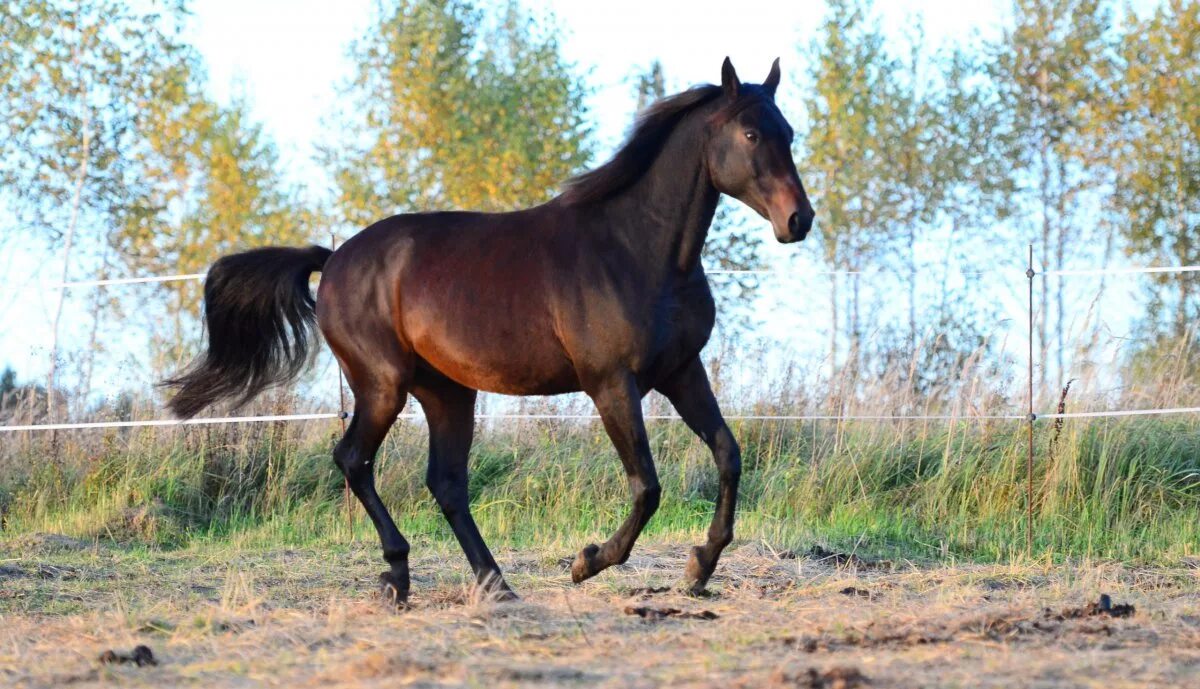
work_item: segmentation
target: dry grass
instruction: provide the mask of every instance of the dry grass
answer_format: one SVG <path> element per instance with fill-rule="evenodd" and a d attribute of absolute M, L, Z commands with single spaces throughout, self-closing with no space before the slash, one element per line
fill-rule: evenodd
<path fill-rule="evenodd" d="M 735 544 L 717 572 L 711 598 L 692 599 L 674 591 L 630 595 L 632 589 L 671 586 L 682 570 L 685 540 L 642 544 L 629 563 L 576 588 L 556 563 L 561 553 L 501 552 L 498 558 L 524 600 L 510 605 L 472 599 L 461 556 L 442 543 L 413 543 L 414 607 L 402 613 L 384 609 L 373 591 L 379 569 L 374 543 L 270 550 L 207 546 L 173 551 L 126 550 L 67 539 L 27 536 L 0 547 L 0 684 L 22 687 L 91 686 L 577 686 L 654 687 L 859 686 L 856 670 L 874 686 L 1187 686 L 1200 670 L 1200 562 L 1180 561 L 1176 567 L 1136 568 L 1116 563 L 932 566 L 901 562 L 873 564 L 775 552 L 760 544 Z M 137 643 L 151 646 L 158 666 L 101 665 L 96 658 L 108 648 L 128 653 Z M 1131 618 L 1091 615 L 1085 607 L 1102 593 L 1137 607 Z M 627 606 L 715 613 L 714 619 L 626 615 Z"/>

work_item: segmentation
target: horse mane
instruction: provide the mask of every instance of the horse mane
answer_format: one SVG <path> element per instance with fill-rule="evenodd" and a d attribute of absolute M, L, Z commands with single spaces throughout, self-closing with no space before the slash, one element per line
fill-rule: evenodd
<path fill-rule="evenodd" d="M 625 143 L 610 160 L 599 167 L 568 180 L 561 198 L 567 205 L 578 205 L 601 201 L 631 186 L 646 172 L 661 150 L 670 133 L 688 113 L 723 94 L 722 87 L 714 85 L 701 85 L 658 101 L 641 113 Z"/>

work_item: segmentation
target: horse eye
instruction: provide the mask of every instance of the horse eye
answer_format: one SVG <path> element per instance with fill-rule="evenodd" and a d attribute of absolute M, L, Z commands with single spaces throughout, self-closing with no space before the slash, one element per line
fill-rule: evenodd
<path fill-rule="evenodd" d="M 759 139 L 759 133 L 753 130 L 747 130 L 744 134 L 747 140 L 752 143 L 757 143 Z"/>

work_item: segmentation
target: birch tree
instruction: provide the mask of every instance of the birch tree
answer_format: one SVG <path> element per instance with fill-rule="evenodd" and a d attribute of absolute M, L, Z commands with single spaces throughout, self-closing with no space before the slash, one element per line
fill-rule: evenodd
<path fill-rule="evenodd" d="M 23 0 L 0 2 L 0 179 L 5 203 L 12 207 L 13 230 L 61 251 L 60 280 L 68 280 L 78 252 L 81 226 L 90 228 L 125 211 L 139 192 L 135 161 L 121 153 L 136 136 L 139 114 L 145 103 L 156 98 L 155 79 L 187 49 L 178 39 L 178 18 L 186 11 L 182 2 L 153 3 L 147 10 L 111 0 Z M 59 364 L 59 337 L 65 293 L 59 289 L 52 315 L 52 338 L 47 379 L 48 398 L 52 407 Z M 91 239 L 103 233 L 90 230 Z"/>
<path fill-rule="evenodd" d="M 1109 123 L 1113 135 L 1106 140 L 1116 184 L 1111 204 L 1127 242 L 1127 253 L 1145 262 L 1169 265 L 1200 265 L 1200 3 L 1193 0 L 1168 0 L 1143 19 L 1130 11 L 1125 18 L 1120 46 L 1121 78 L 1114 80 Z M 1152 276 L 1158 302 L 1167 305 L 1166 328 L 1172 338 L 1181 338 L 1200 321 L 1200 299 L 1192 274 L 1161 274 Z"/>
<path fill-rule="evenodd" d="M 1096 135 L 1090 128 L 1105 97 L 1112 60 L 1108 35 L 1112 19 L 1103 0 L 1015 0 L 1013 6 L 1014 24 L 999 41 L 987 48 L 990 58 L 989 75 L 998 95 L 998 136 L 1010 143 L 1007 154 L 1014 191 L 1011 201 L 1018 221 L 1028 235 L 1036 238 L 1041 267 L 1061 270 L 1072 253 L 1083 253 L 1085 214 L 1081 212 L 1086 194 L 1097 188 L 1097 177 L 1091 172 Z M 1036 329 L 1041 362 L 1040 381 L 1044 389 L 1048 379 L 1050 350 L 1053 346 L 1057 386 L 1061 387 L 1066 372 L 1065 351 L 1066 286 L 1061 275 L 1056 279 L 1040 278 L 1042 316 Z"/>
<path fill-rule="evenodd" d="M 814 204 L 820 214 L 819 238 L 827 266 L 840 274 L 831 275 L 830 308 L 831 315 L 830 356 L 834 369 L 839 365 L 842 321 L 841 287 L 849 283 L 848 313 L 844 315 L 848 343 L 846 362 L 855 371 L 861 351 L 862 315 L 860 272 L 888 254 L 905 205 L 897 192 L 904 141 L 895 136 L 894 127 L 900 116 L 901 86 L 898 76 L 903 65 L 885 50 L 885 37 L 867 0 L 831 0 L 815 41 L 805 52 L 811 84 L 807 84 L 808 131 L 799 140 Z"/>

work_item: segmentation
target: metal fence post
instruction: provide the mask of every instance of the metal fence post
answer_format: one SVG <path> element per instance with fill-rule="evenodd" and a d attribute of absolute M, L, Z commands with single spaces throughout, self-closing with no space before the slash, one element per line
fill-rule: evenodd
<path fill-rule="evenodd" d="M 1034 447 L 1034 424 L 1037 418 L 1034 409 L 1034 347 L 1033 343 L 1034 311 L 1034 278 L 1036 273 L 1033 267 L 1033 243 L 1028 247 L 1028 261 L 1026 274 L 1028 282 L 1028 412 L 1027 420 L 1028 438 L 1026 469 L 1027 478 L 1026 493 L 1026 547 L 1027 555 L 1032 556 L 1033 534 L 1033 469 Z"/>
<path fill-rule="evenodd" d="M 339 395 L 339 417 L 343 438 L 346 432 L 346 420 L 347 416 L 344 374 L 335 356 L 335 363 L 338 373 L 339 383 L 338 387 Z M 351 488 L 347 477 L 344 476 L 344 503 L 350 539 L 354 541 L 354 531 L 353 527 L 354 517 Z M 330 231 L 330 245 L 331 251 L 336 251 L 337 247 L 335 232 Z"/>

